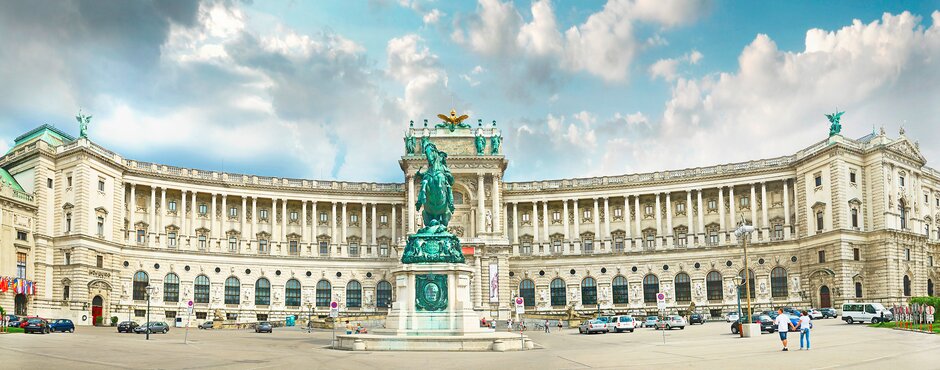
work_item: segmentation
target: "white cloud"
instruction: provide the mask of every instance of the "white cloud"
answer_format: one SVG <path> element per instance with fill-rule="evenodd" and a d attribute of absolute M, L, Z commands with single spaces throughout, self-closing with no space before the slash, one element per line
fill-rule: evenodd
<path fill-rule="evenodd" d="M 675 80 L 678 76 L 677 70 L 680 64 L 695 65 L 705 56 L 696 50 L 692 50 L 681 57 L 675 58 L 660 59 L 652 64 L 649 69 L 649 73 L 653 79 L 660 78 L 670 82 Z"/>
<path fill-rule="evenodd" d="M 443 14 L 440 10 L 435 8 L 428 12 L 424 14 L 423 19 L 424 24 L 435 24 L 439 21 Z"/>

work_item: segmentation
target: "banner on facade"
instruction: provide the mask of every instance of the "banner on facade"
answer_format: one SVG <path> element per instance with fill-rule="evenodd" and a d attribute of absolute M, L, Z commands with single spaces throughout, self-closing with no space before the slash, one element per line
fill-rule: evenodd
<path fill-rule="evenodd" d="M 37 291 L 37 286 L 35 282 L 21 278 L 7 277 L 5 276 L 0 278 L 0 291 L 5 292 L 10 292 L 17 294 L 35 295 Z"/>
<path fill-rule="evenodd" d="M 489 303 L 498 303 L 499 301 L 498 288 L 499 290 L 498 268 L 498 264 L 489 264 Z"/>

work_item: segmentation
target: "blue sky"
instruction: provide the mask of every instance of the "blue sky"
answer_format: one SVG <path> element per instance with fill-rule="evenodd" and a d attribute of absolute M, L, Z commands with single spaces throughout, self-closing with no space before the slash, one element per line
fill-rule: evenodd
<path fill-rule="evenodd" d="M 91 139 L 130 158 L 179 166 L 286 177 L 387 182 L 402 181 L 396 158 L 402 154 L 401 135 L 409 120 L 427 119 L 453 108 L 485 121 L 497 120 L 504 133 L 509 181 L 579 177 L 694 167 L 790 154 L 826 137 L 828 126 L 823 114 L 846 109 L 844 134 L 859 137 L 882 125 L 893 136 L 903 124 L 910 138 L 927 143 L 940 139 L 934 128 L 940 94 L 940 1 L 785 1 L 781 2 L 628 0 L 620 1 L 426 1 L 422 0 L 217 2 L 192 0 L 165 3 L 61 1 L 55 6 L 8 2 L 0 6 L 0 137 L 0 150 L 5 151 L 15 136 L 45 122 L 76 133 L 74 116 L 80 106 L 92 114 Z M 940 157 L 932 145 L 923 147 L 927 160 Z"/>

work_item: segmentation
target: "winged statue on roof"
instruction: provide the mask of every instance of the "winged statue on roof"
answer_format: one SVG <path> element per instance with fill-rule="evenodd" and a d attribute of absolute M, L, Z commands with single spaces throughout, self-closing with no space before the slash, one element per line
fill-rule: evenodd
<path fill-rule="evenodd" d="M 450 117 L 444 114 L 440 114 L 436 115 L 443 121 L 435 127 L 449 128 L 452 132 L 457 128 L 470 128 L 472 127 L 468 124 L 462 122 L 470 117 L 465 114 L 458 117 L 456 110 L 452 109 L 450 112 Z"/>
<path fill-rule="evenodd" d="M 825 115 L 830 122 L 831 123 L 830 128 L 829 136 L 832 137 L 832 136 L 840 134 L 842 126 L 840 125 L 841 116 L 846 112 L 842 111 L 838 111 L 835 113 Z"/>

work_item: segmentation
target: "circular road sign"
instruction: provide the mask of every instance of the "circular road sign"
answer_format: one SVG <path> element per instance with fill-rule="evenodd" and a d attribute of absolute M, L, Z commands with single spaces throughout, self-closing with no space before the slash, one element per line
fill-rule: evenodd
<path fill-rule="evenodd" d="M 656 297 L 658 301 L 664 301 L 665 299 L 665 294 L 663 293 L 657 293 Z"/>
<path fill-rule="evenodd" d="M 330 306 L 333 310 L 334 309 L 338 308 L 338 302 L 334 301 L 331 301 Z"/>
<path fill-rule="evenodd" d="M 191 307 L 193 307 L 194 303 L 192 300 L 189 300 L 188 302 L 188 306 Z"/>
<path fill-rule="evenodd" d="M 516 297 L 515 300 L 516 305 L 523 305 L 524 303 L 524 298 L 522 297 Z"/>

